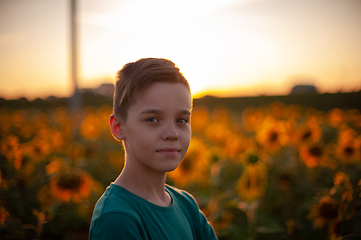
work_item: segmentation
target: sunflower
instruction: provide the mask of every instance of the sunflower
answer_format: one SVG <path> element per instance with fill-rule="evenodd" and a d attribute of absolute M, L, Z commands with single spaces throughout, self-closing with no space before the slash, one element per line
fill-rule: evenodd
<path fill-rule="evenodd" d="M 102 126 L 102 129 L 108 129 L 109 125 L 109 120 L 110 116 L 113 112 L 113 110 L 111 106 L 109 105 L 103 105 L 96 109 L 96 114 L 98 117 Z"/>
<path fill-rule="evenodd" d="M 19 177 L 25 179 L 29 179 L 29 184 L 31 180 L 32 182 L 32 176 L 33 176 L 36 169 L 36 167 L 29 159 L 25 158 L 22 161 L 21 171 L 19 173 Z"/>
<path fill-rule="evenodd" d="M 60 125 L 67 124 L 68 121 L 70 116 L 69 115 L 68 109 L 64 107 L 58 107 L 54 112 L 53 117 L 56 123 L 58 123 Z"/>
<path fill-rule="evenodd" d="M 346 201 L 344 200 L 351 201 L 352 199 L 353 191 L 353 187 L 350 181 L 350 176 L 342 172 L 338 172 L 335 174 L 334 181 L 334 187 L 330 189 L 330 194 L 335 197 L 336 196 L 340 196 L 341 201 Z"/>
<path fill-rule="evenodd" d="M 12 125 L 16 127 L 16 128 L 20 128 L 22 126 L 26 124 L 26 122 L 24 118 L 24 112 L 20 110 L 18 110 L 14 111 L 11 115 L 11 121 Z"/>
<path fill-rule="evenodd" d="M 342 205 L 327 195 L 321 198 L 320 199 L 318 203 L 312 206 L 311 205 L 310 212 L 308 218 L 313 220 L 313 223 L 314 229 L 318 229 L 323 228 L 327 223 L 329 227 L 329 231 L 330 235 L 334 235 L 336 230 L 335 228 L 337 223 L 341 220 L 342 216 L 341 217 L 342 209 Z"/>
<path fill-rule="evenodd" d="M 50 126 L 49 120 L 49 116 L 46 114 L 41 112 L 37 112 L 32 118 L 31 121 L 33 124 L 33 128 L 35 129 L 39 129 L 48 128 L 46 127 Z"/>
<path fill-rule="evenodd" d="M 213 122 L 213 123 L 209 125 L 206 129 L 204 134 L 206 138 L 218 147 L 222 148 L 225 147 L 230 135 L 232 135 L 232 131 L 230 128 L 229 124 L 225 122 Z"/>
<path fill-rule="evenodd" d="M 203 134 L 205 130 L 210 123 L 211 121 L 210 113 L 209 111 L 206 107 L 202 106 L 198 106 L 193 109 L 192 114 L 191 120 L 192 132 L 197 133 Z"/>
<path fill-rule="evenodd" d="M 243 153 L 241 157 L 241 161 L 244 165 L 255 164 L 259 163 L 259 162 L 264 160 L 267 156 L 267 155 L 262 152 L 258 149 L 254 147 L 251 147 Z"/>
<path fill-rule="evenodd" d="M 26 155 L 37 162 L 40 162 L 44 160 L 51 152 L 51 144 L 45 139 L 39 136 L 35 136 L 30 142 L 24 144 L 22 147 L 24 154 Z"/>
<path fill-rule="evenodd" d="M 88 139 L 95 140 L 99 138 L 102 130 L 101 126 L 101 122 L 94 112 L 89 112 L 82 122 L 81 121 L 80 130 L 82 136 Z"/>
<path fill-rule="evenodd" d="M 236 159 L 244 152 L 246 148 L 251 146 L 252 142 L 243 138 L 238 134 L 233 133 L 228 136 L 227 140 L 225 140 L 225 144 L 223 148 L 224 157 L 225 156 L 226 156 L 231 159 Z"/>
<path fill-rule="evenodd" d="M 303 144 L 309 145 L 312 144 L 316 143 L 321 137 L 322 136 L 321 129 L 315 118 L 312 118 L 309 120 L 304 124 L 298 127 L 293 135 L 293 141 L 296 145 Z"/>
<path fill-rule="evenodd" d="M 183 187 L 191 183 L 196 182 L 202 182 L 208 180 L 207 176 L 210 158 L 210 154 L 208 148 L 202 140 L 193 136 L 188 150 L 184 158 L 177 168 L 173 171 L 169 172 L 168 175 L 174 181 L 175 185 L 181 186 Z"/>
<path fill-rule="evenodd" d="M 342 240 L 345 239 L 341 236 L 337 236 L 339 235 L 335 233 L 332 234 L 331 232 L 330 237 L 329 239 L 332 240 Z"/>
<path fill-rule="evenodd" d="M 41 140 L 41 144 L 47 147 L 47 149 L 43 149 L 41 150 L 46 150 L 48 152 L 63 152 L 64 150 L 65 145 L 67 141 L 71 135 L 67 135 L 68 133 L 59 128 L 54 126 L 55 127 L 48 128 L 50 127 L 43 127 L 37 130 L 37 136 L 33 137 Z"/>
<path fill-rule="evenodd" d="M 221 104 L 215 107 L 212 112 L 212 117 L 213 121 L 228 123 L 230 122 L 232 116 L 230 110 L 225 106 Z"/>
<path fill-rule="evenodd" d="M 66 152 L 66 154 L 71 160 L 76 161 L 81 158 L 85 156 L 86 154 L 87 149 L 86 148 L 83 144 L 77 142 L 73 142 L 72 144 L 68 146 L 65 152 Z"/>
<path fill-rule="evenodd" d="M 27 123 L 29 124 L 23 125 L 17 132 L 16 130 L 16 134 L 24 139 L 30 139 L 37 131 L 37 130 L 31 122 Z"/>
<path fill-rule="evenodd" d="M 232 213 L 233 212 L 227 211 L 222 211 L 221 214 L 217 214 L 217 217 L 214 219 L 210 219 L 211 224 L 215 231 L 220 231 L 228 228 L 232 221 L 234 217 Z"/>
<path fill-rule="evenodd" d="M 98 117 L 100 125 L 99 125 L 100 127 L 102 136 L 101 137 L 102 139 L 106 138 L 106 140 L 108 140 L 112 142 L 114 141 L 114 139 L 110 131 L 109 130 L 109 119 L 111 115 L 113 112 L 112 106 L 108 105 L 102 105 L 96 110 L 96 114 Z"/>
<path fill-rule="evenodd" d="M 256 131 L 261 124 L 263 120 L 265 117 L 265 113 L 263 109 L 257 108 L 248 108 L 243 111 L 242 116 L 243 124 L 247 130 L 251 132 Z"/>
<path fill-rule="evenodd" d="M 295 119 L 299 118 L 302 114 L 302 107 L 298 105 L 292 104 L 290 105 L 286 105 L 283 110 L 283 118 L 288 119 Z"/>
<path fill-rule="evenodd" d="M 76 202 L 80 202 L 84 198 L 88 197 L 91 191 L 92 179 L 89 175 L 80 169 L 75 167 L 70 167 L 65 164 L 61 159 L 54 159 L 51 163 L 47 165 L 46 170 L 50 177 L 50 189 L 52 196 L 64 202 L 68 202 L 73 199 Z"/>
<path fill-rule="evenodd" d="M 65 202 L 69 202 L 72 198 L 76 202 L 80 202 L 82 198 L 84 198 L 88 196 L 90 192 L 91 182 L 91 178 L 84 172 L 77 169 L 73 169 L 65 173 L 61 173 L 55 176 L 51 177 L 50 182 L 50 187 L 53 195 Z"/>
<path fill-rule="evenodd" d="M 52 205 L 56 199 L 56 198 L 52 193 L 49 185 L 43 185 L 38 191 L 36 195 L 37 197 L 37 199 L 41 207 L 41 208 L 46 210 L 50 209 Z"/>
<path fill-rule="evenodd" d="M 5 222 L 6 220 L 10 215 L 4 207 L 0 205 L 0 226 L 2 226 Z"/>
<path fill-rule="evenodd" d="M 0 189 L 5 190 L 9 189 L 9 182 L 2 176 L 2 172 L 0 169 Z"/>
<path fill-rule="evenodd" d="M 122 151 L 116 150 L 118 151 L 107 151 L 106 154 L 108 160 L 114 169 L 118 170 L 120 172 L 122 168 L 123 170 L 124 164 L 124 152 Z"/>
<path fill-rule="evenodd" d="M 277 185 L 280 189 L 285 190 L 289 190 L 291 185 L 292 179 L 292 174 L 287 172 L 283 172 L 283 173 L 278 174 L 276 179 L 277 181 Z"/>
<path fill-rule="evenodd" d="M 11 118 L 10 114 L 7 109 L 3 108 L 0 108 L 0 135 L 4 137 L 10 134 L 11 132 Z"/>
<path fill-rule="evenodd" d="M 53 120 L 57 125 L 58 129 L 62 134 L 65 139 L 66 136 L 71 137 L 73 133 L 73 129 L 72 128 L 74 125 L 74 115 L 71 115 L 68 111 L 68 109 L 63 107 L 58 107 L 54 112 L 52 118 L 53 116 Z"/>
<path fill-rule="evenodd" d="M 346 116 L 344 110 L 337 108 L 333 109 L 328 112 L 328 120 L 331 126 L 336 127 L 336 128 L 341 126 L 342 125 L 346 122 Z"/>
<path fill-rule="evenodd" d="M 319 166 L 334 168 L 334 164 L 328 156 L 328 149 L 321 144 L 313 144 L 315 145 L 305 146 L 307 145 L 301 146 L 299 153 L 300 155 L 300 160 L 309 168 L 313 168 Z"/>
<path fill-rule="evenodd" d="M 293 219 L 288 219 L 290 220 L 286 220 L 287 232 L 289 235 L 293 235 L 295 232 L 295 223 Z"/>
<path fill-rule="evenodd" d="M 349 163 L 355 160 L 360 160 L 360 141 L 356 139 L 354 141 L 346 142 L 342 142 L 337 146 L 336 151 L 336 155 L 345 162 L 348 163 Z"/>
<path fill-rule="evenodd" d="M 229 226 L 233 219 L 233 215 L 231 211 L 222 209 L 220 209 L 219 201 L 215 198 L 210 198 L 206 206 L 202 208 L 202 211 L 210 222 L 215 231 L 218 231 L 226 229 Z"/>
<path fill-rule="evenodd" d="M 241 176 L 237 182 L 236 187 L 236 192 L 244 201 L 251 202 L 261 197 L 263 194 L 267 185 L 267 179 L 268 175 L 266 166 L 264 162 L 260 161 L 256 155 L 249 155 L 248 160 L 250 163 L 246 166 L 244 171 Z"/>
<path fill-rule="evenodd" d="M 0 152 L 9 162 L 13 163 L 13 165 L 16 169 L 20 169 L 22 162 L 22 154 L 18 137 L 14 135 L 11 135 L 0 140 Z"/>
<path fill-rule="evenodd" d="M 357 109 L 352 109 L 347 111 L 347 115 L 349 120 L 350 125 L 356 128 L 361 128 L 361 115 L 359 110 Z"/>
<path fill-rule="evenodd" d="M 51 132 L 51 138 L 49 139 L 53 149 L 55 150 L 59 150 L 61 151 L 65 145 L 66 141 L 66 136 L 56 129 L 52 129 Z"/>
<path fill-rule="evenodd" d="M 336 155 L 342 160 L 346 163 L 349 163 L 356 160 L 360 160 L 360 149 L 361 143 L 359 139 L 357 138 L 357 134 L 355 130 L 352 129 L 347 127 L 343 127 L 340 131 L 339 133 L 338 140 L 338 144 L 335 150 Z"/>
<path fill-rule="evenodd" d="M 261 145 L 267 150 L 271 152 L 275 152 L 279 150 L 280 149 L 282 145 L 286 145 L 288 143 L 289 139 L 285 122 L 281 121 L 278 121 L 271 117 L 267 117 L 264 121 L 260 127 L 256 134 L 256 138 Z"/>
<path fill-rule="evenodd" d="M 327 120 L 327 116 L 325 112 L 321 111 L 319 111 L 313 108 L 308 108 L 305 114 L 305 119 L 308 121 L 314 121 L 318 123 L 319 124 L 323 124 Z"/>
<path fill-rule="evenodd" d="M 283 117 L 283 113 L 285 109 L 285 107 L 284 103 L 277 101 L 273 102 L 267 107 L 268 112 L 274 117 L 279 119 Z"/>

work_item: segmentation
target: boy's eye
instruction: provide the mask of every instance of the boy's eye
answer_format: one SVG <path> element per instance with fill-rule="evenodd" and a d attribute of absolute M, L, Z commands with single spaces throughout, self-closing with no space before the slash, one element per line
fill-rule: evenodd
<path fill-rule="evenodd" d="M 155 118 L 147 118 L 146 121 L 151 123 L 155 123 L 159 121 Z"/>
<path fill-rule="evenodd" d="M 189 122 L 188 119 L 184 118 L 180 119 L 178 119 L 177 122 L 178 123 L 184 124 Z"/>

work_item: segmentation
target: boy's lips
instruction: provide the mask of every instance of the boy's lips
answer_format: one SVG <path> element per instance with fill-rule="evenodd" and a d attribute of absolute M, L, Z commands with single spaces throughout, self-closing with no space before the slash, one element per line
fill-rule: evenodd
<path fill-rule="evenodd" d="M 165 149 L 160 149 L 155 152 L 157 152 L 161 154 L 163 154 L 169 156 L 173 156 L 177 155 L 180 151 L 179 149 L 173 148 L 163 148 Z"/>

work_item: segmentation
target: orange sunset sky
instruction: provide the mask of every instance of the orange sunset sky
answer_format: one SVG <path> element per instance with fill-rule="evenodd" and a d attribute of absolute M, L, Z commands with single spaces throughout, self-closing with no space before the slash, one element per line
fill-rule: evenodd
<path fill-rule="evenodd" d="M 162 0 L 78 0 L 79 73 L 78 84 L 80 88 L 95 88 L 104 83 L 113 83 L 116 72 L 126 63 L 144 57 L 158 57 L 169 58 L 177 64 L 188 79 L 195 97 L 200 97 L 206 94 L 218 96 L 247 96 L 288 94 L 294 84 L 314 84 L 320 92 L 357 91 L 361 90 L 361 0 L 355 0 L 184 0 L 180 1 Z M 73 91 L 70 76 L 70 0 L 0 0 L 0 97 L 11 99 L 25 97 L 31 100 L 38 97 L 45 98 L 51 95 L 59 97 L 69 96 Z"/>

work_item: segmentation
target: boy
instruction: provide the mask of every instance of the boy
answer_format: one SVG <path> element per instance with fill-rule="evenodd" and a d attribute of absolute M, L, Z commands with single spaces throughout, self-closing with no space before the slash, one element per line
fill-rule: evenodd
<path fill-rule="evenodd" d="M 211 226 L 190 194 L 169 186 L 165 184 L 166 173 L 177 168 L 187 151 L 190 142 L 191 134 L 190 120 L 192 105 L 191 94 L 189 84 L 174 63 L 166 59 L 146 58 L 125 65 L 118 73 L 114 96 L 113 113 L 110 118 L 110 128 L 115 139 L 122 141 L 125 152 L 125 165 L 120 175 L 106 190 L 95 206 L 91 222 L 89 239 L 145 239 L 149 240 L 178 239 L 190 240 L 195 239 L 217 239 Z"/>

